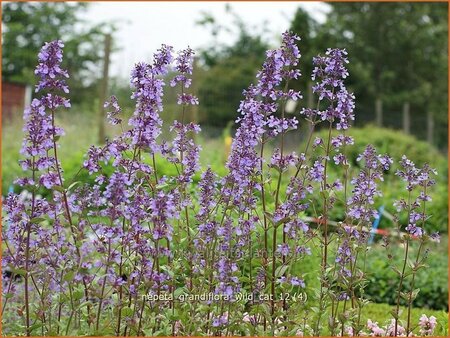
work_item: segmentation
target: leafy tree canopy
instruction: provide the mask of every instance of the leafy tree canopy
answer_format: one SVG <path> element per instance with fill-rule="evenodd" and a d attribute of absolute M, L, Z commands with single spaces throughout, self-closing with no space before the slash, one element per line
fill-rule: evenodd
<path fill-rule="evenodd" d="M 27 84 L 35 83 L 34 74 L 34 67 L 36 63 L 36 56 L 39 50 L 45 42 L 57 39 L 63 40 L 65 44 L 64 53 L 64 65 L 68 70 L 71 77 L 69 84 L 72 89 L 72 100 L 77 102 L 76 94 L 79 100 L 86 92 L 86 87 L 91 91 L 90 87 L 98 77 L 97 67 L 103 55 L 103 45 L 104 33 L 114 31 L 114 26 L 110 24 L 100 24 L 93 26 L 82 20 L 79 16 L 88 9 L 89 3 L 77 3 L 59 2 L 55 3 L 35 2 L 10 2 L 2 5 L 2 23 L 3 27 L 2 40 L 3 57 L 2 62 L 2 80 Z"/>
<path fill-rule="evenodd" d="M 198 92 L 199 98 L 202 103 L 200 115 L 206 123 L 217 126 L 225 126 L 228 122 L 236 120 L 236 111 L 242 98 L 242 90 L 254 81 L 254 77 L 264 59 L 268 45 L 263 38 L 264 32 L 247 26 L 243 20 L 227 5 L 227 12 L 233 19 L 232 27 L 219 25 L 214 17 L 207 13 L 203 13 L 203 16 L 197 23 L 211 30 L 214 42 L 200 52 L 200 62 L 208 71 L 203 73 L 199 80 Z M 228 32 L 238 37 L 233 44 L 220 44 L 217 39 L 219 34 Z"/>

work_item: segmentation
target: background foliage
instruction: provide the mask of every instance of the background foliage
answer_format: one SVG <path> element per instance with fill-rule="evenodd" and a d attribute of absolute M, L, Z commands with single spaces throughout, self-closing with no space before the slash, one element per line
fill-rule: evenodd
<path fill-rule="evenodd" d="M 57 39 L 63 40 L 65 44 L 65 66 L 71 75 L 68 84 L 72 90 L 71 97 L 72 102 L 79 103 L 92 101 L 97 94 L 98 68 L 103 57 L 103 49 L 97 47 L 102 46 L 105 32 L 109 32 L 115 29 L 112 23 L 104 23 L 93 26 L 82 19 L 82 15 L 88 9 L 89 3 L 71 3 L 65 2 L 53 3 L 23 2 L 25 3 L 9 2 L 2 5 L 2 23 L 4 28 L 2 34 L 2 80 L 22 84 L 34 84 L 34 70 L 37 53 L 45 42 Z"/>

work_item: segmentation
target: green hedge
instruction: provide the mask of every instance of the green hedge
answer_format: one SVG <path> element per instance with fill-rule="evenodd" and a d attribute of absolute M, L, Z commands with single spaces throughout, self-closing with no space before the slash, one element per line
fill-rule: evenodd
<path fill-rule="evenodd" d="M 428 257 L 425 262 L 427 268 L 419 270 L 415 280 L 415 284 L 414 289 L 421 288 L 412 305 L 417 308 L 425 308 L 437 310 L 448 310 L 448 275 L 447 236 L 443 236 L 440 244 L 431 243 Z M 384 303 L 394 305 L 396 298 L 396 294 L 399 282 L 399 277 L 390 266 L 393 263 L 398 267 L 402 265 L 404 254 L 404 249 L 396 240 L 391 245 L 390 249 L 394 257 L 392 263 L 388 261 L 386 249 L 379 244 L 375 244 L 370 247 L 367 257 L 366 268 L 368 282 L 365 291 L 365 297 L 376 303 Z M 294 267 L 294 273 L 303 275 L 307 286 L 307 292 L 309 297 L 313 297 L 315 289 L 319 288 L 320 284 L 317 275 L 319 273 L 321 261 L 320 254 L 320 249 L 316 246 L 311 245 L 312 255 L 306 257 Z M 414 242 L 410 257 L 416 257 L 418 243 Z M 336 253 L 336 243 L 332 243 L 328 252 Z M 402 291 L 408 290 L 410 277 L 405 281 L 405 289 Z"/>
<path fill-rule="evenodd" d="M 421 289 L 413 303 L 413 307 L 428 308 L 438 310 L 448 310 L 448 258 L 445 245 L 432 245 L 431 249 L 425 263 L 428 267 L 418 271 L 414 289 Z M 389 262 L 386 256 L 386 251 L 381 246 L 375 246 L 370 253 L 367 265 L 369 268 L 368 276 L 369 282 L 366 289 L 366 292 L 371 300 L 377 303 L 383 303 L 394 304 L 395 296 L 398 286 L 398 276 L 391 267 L 391 262 Z M 397 267 L 401 265 L 403 261 L 404 250 L 399 246 L 394 249 L 394 262 Z M 408 278 L 405 283 L 406 291 L 410 286 L 410 278 Z M 447 238 L 442 238 L 442 243 L 447 243 Z M 411 256 L 415 257 L 415 249 L 413 252 Z"/>
<path fill-rule="evenodd" d="M 436 178 L 436 184 L 430 193 L 432 197 L 432 202 L 427 204 L 427 213 L 432 216 L 426 225 L 426 229 L 431 232 L 436 231 L 443 233 L 447 233 L 448 216 L 447 162 L 447 158 L 432 146 L 426 142 L 418 140 L 412 136 L 408 135 L 396 130 L 385 129 L 369 125 L 362 128 L 351 128 L 348 133 L 354 138 L 355 144 L 347 147 L 346 152 L 349 160 L 354 168 L 351 175 L 356 175 L 356 171 L 361 164 L 355 160 L 368 144 L 372 144 L 377 149 L 378 153 L 387 153 L 393 158 L 394 163 L 389 171 L 385 174 L 384 181 L 380 185 L 383 196 L 377 199 L 375 205 L 377 209 L 382 205 L 385 205 L 385 210 L 392 214 L 396 212 L 393 206 L 393 202 L 401 197 L 406 198 L 407 194 L 404 183 L 394 174 L 399 167 L 398 163 L 402 156 L 405 155 L 419 166 L 428 163 L 438 171 L 438 175 Z M 342 220 L 344 216 L 344 207 L 338 203 L 332 211 L 331 215 L 333 219 Z M 380 224 L 380 228 L 389 228 L 394 225 L 386 218 L 382 218 Z M 323 130 L 316 134 L 326 141 L 329 131 Z M 399 220 L 405 225 L 407 216 L 405 213 Z M 330 175 L 339 175 L 339 172 L 334 167 Z M 318 197 L 316 201 L 320 206 L 322 200 Z M 334 161 L 330 164 L 334 166 Z"/>
<path fill-rule="evenodd" d="M 430 191 L 433 201 L 427 205 L 428 214 L 432 215 L 426 227 L 430 231 L 439 231 L 447 234 L 448 213 L 447 168 L 447 158 L 427 143 L 397 131 L 369 126 L 362 128 L 353 128 L 348 132 L 355 138 L 355 145 L 347 147 L 348 157 L 355 167 L 351 174 L 355 175 L 360 163 L 356 161 L 357 156 L 362 152 L 367 144 L 373 144 L 380 153 L 387 153 L 392 156 L 395 162 L 392 168 L 385 176 L 385 182 L 380 185 L 384 196 L 377 199 L 374 207 L 378 208 L 383 204 L 388 212 L 395 213 L 393 202 L 401 197 L 406 197 L 406 193 L 403 183 L 395 176 L 395 172 L 398 167 L 398 161 L 404 153 L 418 165 L 428 162 L 438 170 L 437 185 Z M 83 161 L 83 154 L 87 151 L 89 144 L 95 141 L 95 127 L 90 123 L 67 117 L 63 120 L 67 135 L 62 138 L 61 157 L 66 180 L 70 180 L 78 171 Z M 18 163 L 22 134 L 20 130 L 22 121 L 14 125 L 6 126 L 2 138 L 3 142 L 2 163 L 2 181 L 3 185 L 2 194 L 6 195 L 10 186 L 15 179 L 23 174 Z M 201 155 L 203 165 L 210 164 L 219 175 L 225 175 L 227 171 L 223 166 L 225 158 L 223 140 L 217 139 L 205 141 L 199 134 L 198 141 L 204 145 Z M 338 202 L 331 212 L 331 217 L 336 220 L 342 220 L 344 216 L 344 208 Z M 162 160 L 158 165 L 158 171 L 162 174 L 173 174 L 173 166 Z M 390 228 L 394 225 L 387 218 L 383 217 L 380 224 L 380 228 Z M 84 170 L 77 179 L 88 183 L 93 180 Z M 326 139 L 328 132 L 324 130 L 316 134 Z M 335 168 L 330 171 L 330 176 L 339 175 Z M 321 198 L 317 197 L 315 201 L 319 207 L 322 202 Z M 406 215 L 402 215 L 401 222 L 406 223 Z M 84 123 L 84 127 L 80 128 Z"/>

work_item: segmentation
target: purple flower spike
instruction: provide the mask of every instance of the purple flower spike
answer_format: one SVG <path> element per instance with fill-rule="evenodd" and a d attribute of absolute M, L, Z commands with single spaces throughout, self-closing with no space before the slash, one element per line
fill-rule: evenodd
<path fill-rule="evenodd" d="M 353 94 L 348 92 L 343 81 L 348 75 L 348 71 L 345 65 L 348 62 L 346 49 L 327 49 L 325 56 L 318 56 L 313 59 L 313 63 L 315 67 L 312 74 L 312 80 L 318 80 L 313 87 L 313 92 L 319 96 L 319 101 L 328 100 L 329 106 L 323 110 L 317 110 L 309 108 L 303 109 L 301 113 L 310 119 L 317 118 L 324 121 L 335 122 L 338 130 L 342 129 L 345 130 L 350 127 L 350 123 L 354 120 L 354 116 L 353 112 L 355 107 L 354 100 L 355 98 Z"/>
<path fill-rule="evenodd" d="M 35 70 L 35 74 L 41 78 L 36 88 L 36 92 L 47 89 L 59 89 L 68 94 L 69 89 L 64 79 L 69 77 L 68 72 L 60 67 L 63 57 L 63 53 L 62 49 L 64 45 L 60 39 L 44 44 L 38 56 L 39 63 Z"/>

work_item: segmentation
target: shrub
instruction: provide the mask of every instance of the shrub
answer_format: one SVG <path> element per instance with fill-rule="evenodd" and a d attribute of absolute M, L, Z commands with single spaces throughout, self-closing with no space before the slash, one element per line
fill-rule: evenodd
<path fill-rule="evenodd" d="M 393 215 L 397 212 L 393 205 L 394 201 L 402 197 L 406 198 L 407 193 L 402 183 L 400 183 L 394 173 L 399 169 L 399 161 L 406 152 L 412 161 L 421 165 L 428 163 L 437 170 L 439 174 L 436 178 L 437 184 L 435 188 L 430 194 L 433 202 L 426 208 L 432 216 L 429 220 L 427 226 L 430 231 L 438 231 L 441 233 L 447 233 L 448 216 L 447 161 L 446 157 L 431 145 L 414 137 L 395 130 L 387 129 L 369 125 L 362 128 L 353 128 L 349 131 L 349 135 L 353 136 L 355 142 L 354 146 L 348 148 L 347 152 L 349 160 L 356 169 L 360 166 L 357 158 L 364 149 L 367 143 L 374 145 L 379 151 L 388 153 L 394 160 L 392 167 L 384 174 L 384 182 L 381 183 L 383 196 L 377 200 L 375 205 L 377 209 L 383 205 L 388 212 Z M 337 204 L 332 214 L 335 220 L 343 220 L 345 212 L 342 204 Z M 382 216 L 379 228 L 389 229 L 392 225 L 392 221 Z M 334 175 L 342 171 L 342 168 L 331 163 Z M 315 136 L 325 139 L 327 135 L 327 130 L 322 130 Z M 407 214 L 401 216 L 401 223 L 406 223 Z M 317 203 L 320 203 L 320 199 L 317 199 Z"/>
<path fill-rule="evenodd" d="M 448 286 L 447 282 L 448 278 L 448 258 L 445 250 L 434 250 L 429 253 L 427 263 L 428 269 L 420 271 L 417 276 L 417 281 L 416 288 L 420 289 L 415 302 L 415 306 L 423 308 L 428 308 L 438 310 L 448 310 Z M 392 297 L 397 287 L 395 271 L 391 267 L 391 262 L 387 261 L 384 249 L 380 246 L 375 246 L 368 261 L 368 266 L 370 266 L 370 270 L 368 274 L 369 283 L 365 291 L 370 299 L 374 302 L 379 303 L 385 303 L 395 305 L 394 299 Z M 395 252 L 395 256 L 396 266 L 402 261 L 401 253 L 402 249 L 400 246 Z M 412 251 L 413 255 L 418 252 Z"/>

